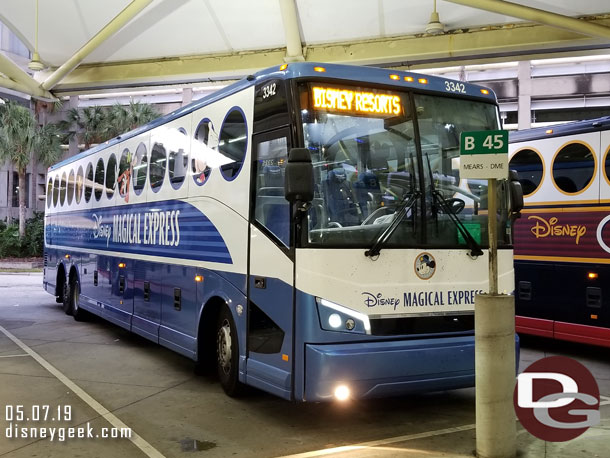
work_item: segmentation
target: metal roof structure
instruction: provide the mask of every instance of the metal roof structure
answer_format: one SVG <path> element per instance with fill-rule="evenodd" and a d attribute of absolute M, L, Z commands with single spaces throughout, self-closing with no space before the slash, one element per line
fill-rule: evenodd
<path fill-rule="evenodd" d="M 3 0 L 0 19 L 27 47 L 33 56 L 28 66 L 35 70 L 27 72 L 8 54 L 0 52 L 0 87 L 20 91 L 37 98 L 52 99 L 59 96 L 117 88 L 189 84 L 237 79 L 261 69 L 286 62 L 303 61 L 373 65 L 413 70 L 439 66 L 575 55 L 610 53 L 610 3 L 606 0 L 575 2 L 564 0 L 503 1 L 499 0 L 253 0 L 111 0 L 97 1 L 55 0 L 51 2 L 34 0 Z"/>

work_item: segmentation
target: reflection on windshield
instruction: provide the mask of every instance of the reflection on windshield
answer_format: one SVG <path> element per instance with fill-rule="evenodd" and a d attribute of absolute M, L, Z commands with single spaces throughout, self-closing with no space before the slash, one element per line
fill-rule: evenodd
<path fill-rule="evenodd" d="M 423 246 L 452 247 L 467 247 L 469 233 L 478 244 L 485 245 L 487 238 L 487 184 L 485 180 L 464 180 L 459 177 L 459 138 L 462 131 L 498 129 L 496 106 L 490 104 L 442 97 L 415 95 L 413 111 L 407 94 L 399 94 L 404 111 L 400 116 L 365 116 L 312 110 L 309 105 L 302 106 L 303 131 L 306 147 L 310 150 L 314 166 L 315 196 L 309 211 L 307 243 L 313 246 L 346 246 L 371 248 L 385 232 L 384 246 L 393 247 Z M 394 216 L 403 203 L 415 197 L 416 201 L 397 222 Z M 508 243 L 503 223 L 499 225 L 499 244 Z M 506 221 L 506 205 L 499 209 L 501 221 Z M 388 236 L 387 228 L 395 225 Z M 500 195 L 500 203 L 507 199 Z M 464 229 L 468 232 L 465 240 Z"/>

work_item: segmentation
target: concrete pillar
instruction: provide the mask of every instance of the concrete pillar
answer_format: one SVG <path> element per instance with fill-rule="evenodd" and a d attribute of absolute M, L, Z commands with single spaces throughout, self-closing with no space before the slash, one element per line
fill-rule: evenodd
<path fill-rule="evenodd" d="M 2 165 L 2 169 L 0 172 L 0 190 L 8 190 L 5 192 L 0 192 L 0 208 L 10 207 L 10 201 L 8 200 L 9 190 L 9 172 L 6 168 L 6 163 Z"/>
<path fill-rule="evenodd" d="M 192 102 L 193 92 L 192 88 L 183 88 L 182 93 L 182 101 L 181 106 L 183 106 L 187 105 Z"/>
<path fill-rule="evenodd" d="M 7 172 L 8 177 L 7 182 L 8 186 L 7 187 L 7 222 L 10 223 L 14 216 L 15 212 L 12 201 L 13 195 L 13 166 L 9 165 Z"/>
<path fill-rule="evenodd" d="M 476 394 L 476 450 L 478 458 L 514 458 L 516 454 L 516 421 L 513 400 L 513 395 L 516 377 L 515 346 L 515 321 L 514 296 L 485 294 L 475 296 L 475 372 Z"/>
<path fill-rule="evenodd" d="M 531 61 L 520 61 L 518 64 L 518 130 L 527 129 L 531 128 L 531 120 L 532 116 L 531 109 L 532 84 L 531 75 Z"/>

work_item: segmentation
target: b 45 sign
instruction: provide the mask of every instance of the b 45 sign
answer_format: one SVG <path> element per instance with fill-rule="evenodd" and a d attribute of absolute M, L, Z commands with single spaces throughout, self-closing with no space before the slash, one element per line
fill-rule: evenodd
<path fill-rule="evenodd" d="M 508 177 L 508 131 L 502 130 L 496 131 L 479 131 L 463 132 L 460 137 L 460 175 L 462 178 L 485 179 L 504 179 Z"/>

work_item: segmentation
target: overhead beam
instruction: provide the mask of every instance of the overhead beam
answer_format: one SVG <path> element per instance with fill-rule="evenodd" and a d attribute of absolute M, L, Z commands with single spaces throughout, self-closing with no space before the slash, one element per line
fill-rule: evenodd
<path fill-rule="evenodd" d="M 282 19 L 284 27 L 287 51 L 286 50 L 285 62 L 304 61 L 299 25 L 299 18 L 297 12 L 297 8 L 294 0 L 279 0 Z"/>
<path fill-rule="evenodd" d="M 596 39 L 577 33 L 539 24 L 513 24 L 464 32 L 458 31 L 436 36 L 408 36 L 339 44 L 310 46 L 305 49 L 305 59 L 309 61 L 399 67 L 412 69 L 467 64 L 493 61 L 497 62 L 589 53 L 593 50 L 610 52 L 610 45 L 606 40 Z M 260 69 L 282 64 L 285 56 L 285 48 L 254 52 L 248 52 L 225 55 L 194 56 L 179 58 L 103 64 L 83 64 L 69 75 L 55 88 L 54 93 L 80 93 L 94 89 L 202 82 L 208 80 L 230 80 L 242 77 Z M 610 26 L 610 16 L 594 21 L 603 26 Z"/>
<path fill-rule="evenodd" d="M 52 90 L 65 76 L 71 72 L 92 52 L 109 38 L 117 32 L 128 22 L 132 19 L 151 3 L 154 0 L 134 0 L 124 9 L 71 57 L 44 81 L 40 86 L 45 90 Z"/>
<path fill-rule="evenodd" d="M 10 29 L 12 33 L 16 35 L 19 40 L 32 52 L 34 52 L 34 47 L 33 45 L 26 36 L 26 35 L 22 33 L 20 29 L 13 24 L 5 15 L 0 12 L 0 22 L 1 22 Z"/>
<path fill-rule="evenodd" d="M 35 80 L 10 59 L 0 52 L 0 72 L 7 76 L 4 78 L 0 78 L 0 87 L 4 87 L 10 89 L 19 91 L 34 97 L 46 100 L 57 100 L 50 92 L 45 90 L 40 87 L 38 82 Z"/>
<path fill-rule="evenodd" d="M 594 37 L 598 37 L 606 39 L 610 39 L 610 28 L 605 26 L 575 18 L 531 7 L 513 3 L 507 1 L 491 0 L 444 0 L 449 2 L 504 15 L 556 27 Z"/>

